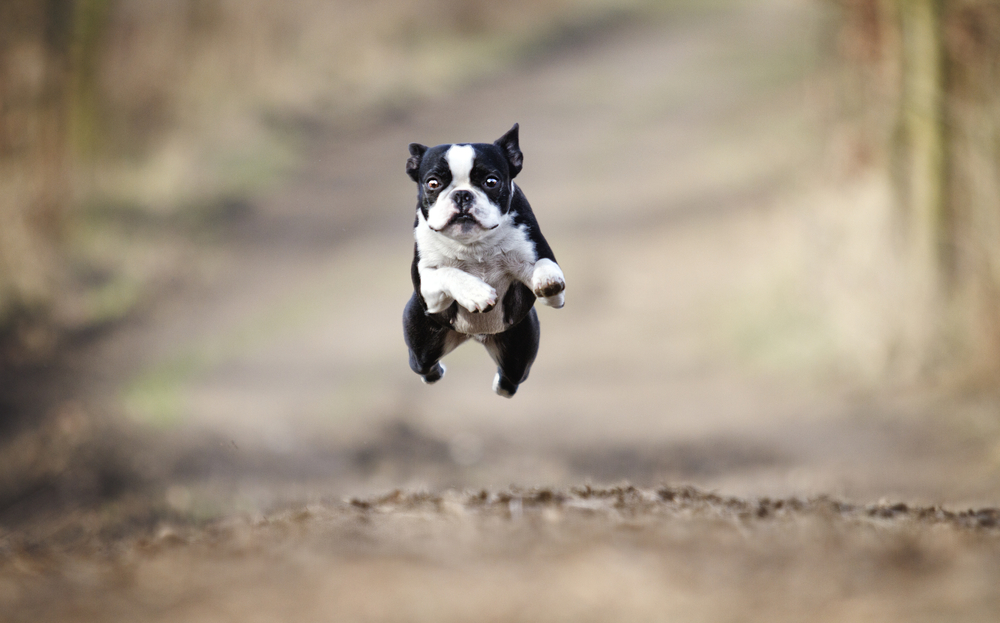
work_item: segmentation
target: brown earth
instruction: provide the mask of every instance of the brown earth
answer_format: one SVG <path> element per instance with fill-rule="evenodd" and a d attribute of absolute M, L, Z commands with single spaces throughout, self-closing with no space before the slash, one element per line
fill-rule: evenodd
<path fill-rule="evenodd" d="M 79 340 L 55 371 L 22 390 L 42 403 L 47 425 L 23 431 L 5 446 L 0 523 L 0 618 L 5 620 L 516 621 L 706 620 L 993 621 L 1000 613 L 1000 553 L 997 401 L 991 397 L 942 398 L 910 388 L 890 392 L 877 382 L 888 358 L 868 303 L 880 282 L 867 246 L 844 248 L 856 228 L 881 223 L 885 186 L 875 175 L 847 175 L 851 162 L 824 147 L 834 90 L 815 74 L 819 16 L 811 8 L 776 2 L 739 11 L 625 24 L 594 32 L 443 99 L 360 119 L 354 128 L 318 129 L 302 168 L 279 188 L 247 202 L 222 205 L 209 229 L 179 243 L 182 270 L 128 322 Z M 450 354 L 446 379 L 426 388 L 408 368 L 399 323 L 409 291 L 413 189 L 402 170 L 408 142 L 490 141 L 519 121 L 526 168 L 519 179 L 568 278 L 566 308 L 540 310 L 543 347 L 530 379 L 510 402 L 492 395 L 489 358 L 473 344 Z"/>
<path fill-rule="evenodd" d="M 663 620 L 746 621 L 990 621 L 1000 608 L 996 586 L 1000 576 L 1000 512 L 994 509 L 956 513 L 937 507 L 912 508 L 900 503 L 857 506 L 828 499 L 747 499 L 717 496 L 689 487 L 600 489 L 587 486 L 565 490 L 542 488 L 440 494 L 401 492 L 340 503 L 316 503 L 253 519 L 232 516 L 201 527 L 161 527 L 156 533 L 109 537 L 69 547 L 48 543 L 7 543 L 0 573 L 0 596 L 18 605 L 5 620 L 142 621 L 290 620 L 387 621 L 659 621 Z"/>

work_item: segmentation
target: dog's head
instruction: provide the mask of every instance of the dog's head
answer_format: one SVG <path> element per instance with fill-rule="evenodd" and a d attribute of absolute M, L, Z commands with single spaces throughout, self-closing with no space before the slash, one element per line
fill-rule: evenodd
<path fill-rule="evenodd" d="M 455 144 L 439 145 L 431 148 L 417 143 L 409 144 L 410 155 L 405 170 L 418 185 L 418 209 L 430 229 L 464 244 L 474 243 L 482 239 L 499 226 L 504 215 L 509 211 L 513 190 L 512 180 L 521 170 L 523 158 L 518 143 L 518 124 L 493 143 Z"/>

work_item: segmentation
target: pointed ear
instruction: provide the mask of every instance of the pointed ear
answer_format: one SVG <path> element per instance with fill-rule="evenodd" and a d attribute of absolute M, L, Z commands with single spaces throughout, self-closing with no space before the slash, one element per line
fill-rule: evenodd
<path fill-rule="evenodd" d="M 406 173 L 415 181 L 419 181 L 418 175 L 423 156 L 428 149 L 428 147 L 418 143 L 410 143 L 409 148 L 410 157 L 406 163 Z"/>
<path fill-rule="evenodd" d="M 519 146 L 519 141 L 518 136 L 519 126 L 516 122 L 510 130 L 494 143 L 504 154 L 507 159 L 510 169 L 510 175 L 512 179 L 521 171 L 523 160 L 523 156 Z"/>

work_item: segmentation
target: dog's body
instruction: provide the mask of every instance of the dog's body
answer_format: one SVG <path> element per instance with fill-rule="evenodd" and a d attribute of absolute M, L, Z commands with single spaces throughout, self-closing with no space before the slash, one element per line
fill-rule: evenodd
<path fill-rule="evenodd" d="M 517 124 L 493 144 L 448 144 L 431 148 L 415 143 L 411 145 L 406 171 L 418 185 L 418 200 L 414 227 L 415 250 L 411 273 L 415 291 L 404 311 L 404 335 L 410 354 L 410 366 L 427 383 L 437 382 L 445 373 L 440 358 L 471 337 L 482 343 L 498 366 L 493 388 L 499 395 L 511 397 L 527 377 L 538 350 L 539 322 L 533 306 L 537 296 L 550 307 L 563 307 L 565 280 L 523 193 L 512 181 L 522 168 Z"/>

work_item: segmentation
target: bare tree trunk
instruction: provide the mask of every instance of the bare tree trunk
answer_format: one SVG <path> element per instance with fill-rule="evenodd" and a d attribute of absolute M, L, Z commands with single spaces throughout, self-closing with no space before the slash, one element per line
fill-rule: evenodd
<path fill-rule="evenodd" d="M 15 318 L 44 317 L 53 297 L 58 237 L 69 188 L 66 147 L 68 130 L 67 105 L 70 44 L 73 15 L 73 0 L 3 0 L 0 4 L 0 190 L 0 329 L 9 330 Z"/>
<path fill-rule="evenodd" d="M 896 150 L 899 160 L 896 165 L 900 173 L 900 191 L 905 227 L 905 252 L 913 300 L 908 311 L 910 322 L 905 330 L 910 347 L 909 365 L 916 373 L 933 364 L 942 346 L 939 340 L 949 288 L 948 247 L 951 226 L 947 218 L 946 197 L 948 178 L 947 134 L 944 109 L 946 92 L 940 0 L 899 0 L 901 44 L 901 97 L 899 117 L 901 148 Z"/>
<path fill-rule="evenodd" d="M 949 3 L 946 15 L 949 77 L 950 174 L 951 178 L 948 199 L 954 225 L 952 238 L 955 250 L 955 322 L 966 328 L 963 337 L 971 360 L 994 379 L 1000 377 L 1000 3 L 995 0 L 958 0 Z"/>
<path fill-rule="evenodd" d="M 1000 379 L 1000 0 L 837 0 L 845 12 L 844 28 L 847 56 L 866 89 L 861 120 L 886 107 L 897 111 L 889 162 L 895 177 L 903 243 L 900 282 L 907 294 L 893 303 L 897 327 L 896 372 L 907 378 L 940 371 L 959 379 Z M 900 89 L 869 88 L 886 77 Z M 856 24 L 867 19 L 878 24 L 858 35 Z M 886 37 L 871 37 L 870 33 L 893 33 Z M 890 68 L 883 76 L 871 69 Z M 871 48 L 872 54 L 856 53 Z"/>

